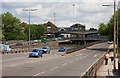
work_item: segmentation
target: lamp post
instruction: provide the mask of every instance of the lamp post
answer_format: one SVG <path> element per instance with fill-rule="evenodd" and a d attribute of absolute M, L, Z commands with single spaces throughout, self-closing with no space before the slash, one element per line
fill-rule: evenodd
<path fill-rule="evenodd" d="M 29 53 L 30 51 L 30 12 L 32 11 L 36 11 L 38 9 L 23 9 L 23 11 L 28 11 L 29 13 Z"/>
<path fill-rule="evenodd" d="M 114 49 L 114 69 L 116 72 L 116 58 L 115 60 L 116 56 L 116 46 L 115 48 L 116 42 L 116 0 L 114 0 L 114 5 L 110 5 L 106 4 L 101 6 L 114 6 L 114 47 L 113 45 Z"/>
<path fill-rule="evenodd" d="M 55 17 L 56 13 L 54 13 L 54 26 L 55 24 Z"/>
<path fill-rule="evenodd" d="M 74 8 L 75 4 L 73 4 L 73 23 L 74 21 Z"/>

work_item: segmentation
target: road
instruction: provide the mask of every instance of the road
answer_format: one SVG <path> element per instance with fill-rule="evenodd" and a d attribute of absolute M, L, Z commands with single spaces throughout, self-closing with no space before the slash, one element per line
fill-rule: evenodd
<path fill-rule="evenodd" d="M 5 76 L 82 76 L 90 66 L 104 54 L 107 50 L 110 44 L 108 44 L 105 42 L 106 43 L 102 43 L 91 46 L 87 48 L 83 49 L 71 54 L 69 54 L 66 56 L 59 56 L 63 53 L 58 53 L 57 50 L 55 50 L 51 51 L 51 54 L 44 54 L 43 57 L 37 58 L 28 58 L 28 53 L 20 54 L 6 55 L 2 56 L 2 75 Z"/>

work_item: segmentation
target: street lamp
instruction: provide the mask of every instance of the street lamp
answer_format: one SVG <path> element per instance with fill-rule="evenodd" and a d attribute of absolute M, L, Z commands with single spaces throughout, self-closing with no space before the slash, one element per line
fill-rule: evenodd
<path fill-rule="evenodd" d="M 74 8 L 75 4 L 73 4 L 73 23 L 74 21 Z"/>
<path fill-rule="evenodd" d="M 54 13 L 54 26 L 55 24 L 55 17 L 56 13 Z"/>
<path fill-rule="evenodd" d="M 114 0 L 114 5 L 105 4 L 101 6 L 114 6 L 114 69 L 116 72 L 116 59 L 115 61 L 116 55 L 116 46 L 115 48 L 116 42 L 116 0 Z"/>
<path fill-rule="evenodd" d="M 30 51 L 30 12 L 32 11 L 36 11 L 38 9 L 23 9 L 23 11 L 28 11 L 29 13 L 29 53 Z"/>

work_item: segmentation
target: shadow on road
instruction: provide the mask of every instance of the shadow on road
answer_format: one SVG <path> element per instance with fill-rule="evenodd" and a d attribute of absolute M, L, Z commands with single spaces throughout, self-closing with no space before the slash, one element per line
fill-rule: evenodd
<path fill-rule="evenodd" d="M 109 49 L 107 48 L 86 48 L 89 50 L 101 51 L 107 51 Z"/>

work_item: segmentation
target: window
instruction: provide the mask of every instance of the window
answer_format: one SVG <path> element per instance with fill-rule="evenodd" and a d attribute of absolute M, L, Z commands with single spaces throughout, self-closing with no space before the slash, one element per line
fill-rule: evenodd
<path fill-rule="evenodd" d="M 73 35 L 72 36 L 73 38 Z"/>
<path fill-rule="evenodd" d="M 78 37 L 78 35 L 75 35 L 75 37 Z"/>
<path fill-rule="evenodd" d="M 80 36 L 81 38 L 81 35 Z"/>
<path fill-rule="evenodd" d="M 51 31 L 51 27 L 47 27 L 47 31 Z"/>
<path fill-rule="evenodd" d="M 72 29 L 73 31 L 73 28 Z"/>
<path fill-rule="evenodd" d="M 78 28 L 75 28 L 75 30 L 78 30 Z"/>
<path fill-rule="evenodd" d="M 80 29 L 81 31 L 81 28 Z"/>

